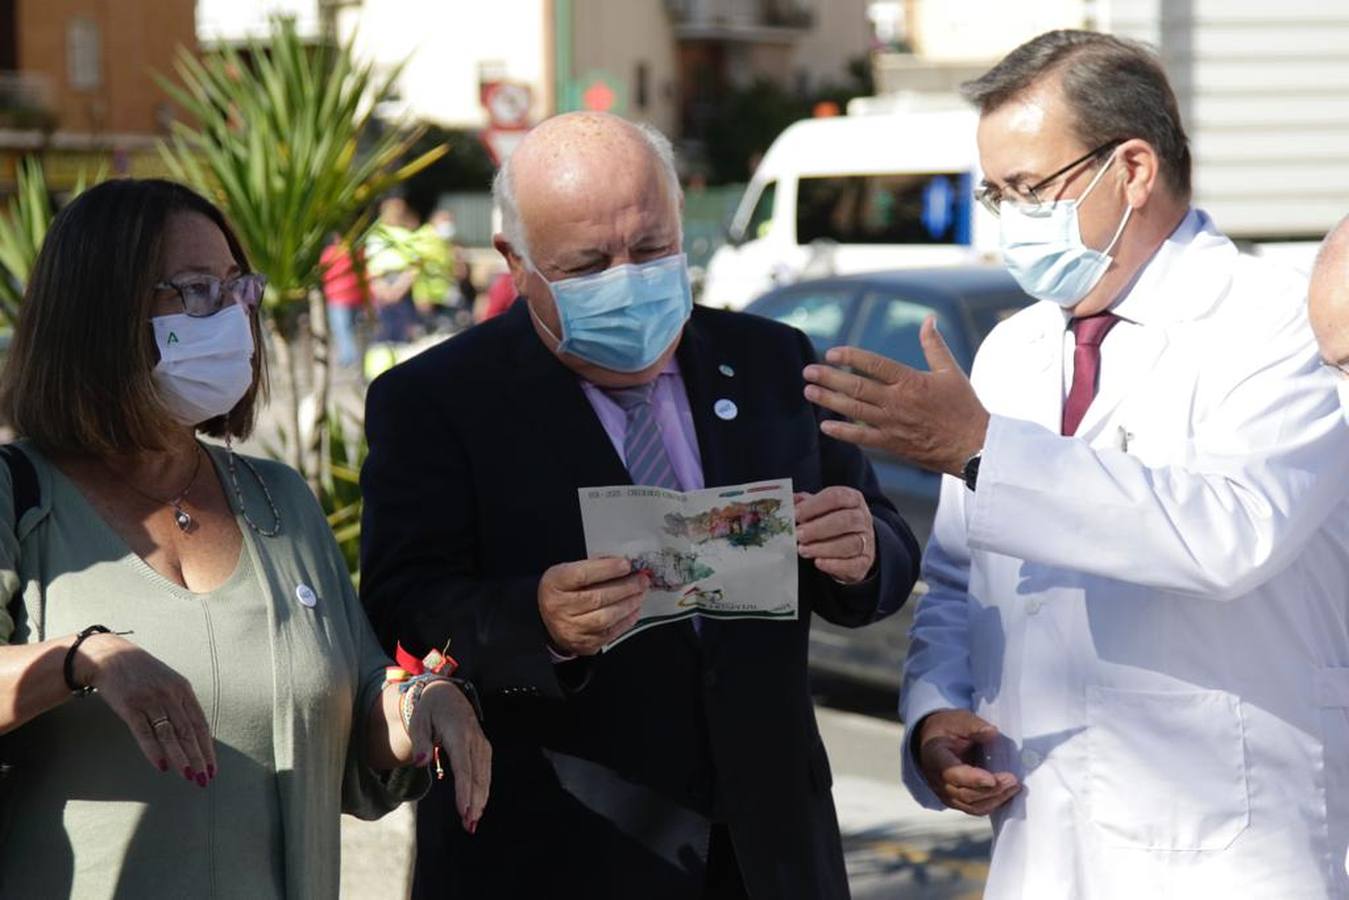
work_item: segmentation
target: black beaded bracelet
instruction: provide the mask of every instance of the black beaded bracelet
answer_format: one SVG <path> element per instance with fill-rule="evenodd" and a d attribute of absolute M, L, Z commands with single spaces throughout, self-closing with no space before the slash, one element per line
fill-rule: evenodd
<path fill-rule="evenodd" d="M 89 685 L 80 685 L 75 682 L 73 670 L 76 651 L 87 638 L 96 634 L 108 634 L 113 633 L 111 629 L 103 625 L 91 625 L 80 632 L 67 652 L 64 660 L 63 671 L 65 681 L 67 686 L 74 695 L 82 697 L 94 692 L 94 688 Z"/>

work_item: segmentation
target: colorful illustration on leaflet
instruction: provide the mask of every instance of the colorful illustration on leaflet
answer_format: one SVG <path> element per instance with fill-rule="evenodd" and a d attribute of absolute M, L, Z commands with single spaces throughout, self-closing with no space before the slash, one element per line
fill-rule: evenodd
<path fill-rule="evenodd" d="M 698 544 L 722 539 L 737 548 L 764 547 L 773 536 L 791 533 L 791 522 L 780 513 L 781 501 L 777 499 L 763 499 L 746 502 L 736 502 L 693 516 L 671 514 L 665 515 L 665 531 L 672 536 L 685 537 Z"/>
<path fill-rule="evenodd" d="M 683 608 L 716 606 L 724 600 L 724 591 L 720 588 L 701 588 L 697 586 L 688 588 L 677 602 L 677 606 Z"/>
<path fill-rule="evenodd" d="M 714 575 L 715 571 L 700 560 L 697 554 L 685 554 L 667 547 L 656 551 L 648 551 L 630 559 L 632 571 L 646 574 L 650 580 L 652 589 L 668 592 L 677 591 L 695 582 Z"/>

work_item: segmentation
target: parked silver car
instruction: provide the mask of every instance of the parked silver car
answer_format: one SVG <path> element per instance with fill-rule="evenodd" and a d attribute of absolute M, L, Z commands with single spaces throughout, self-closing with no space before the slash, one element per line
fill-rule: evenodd
<path fill-rule="evenodd" d="M 1002 320 L 1033 302 L 1001 267 L 966 267 L 900 270 L 806 280 L 772 290 L 755 300 L 745 311 L 792 325 L 805 332 L 820 355 L 833 346 L 851 345 L 883 355 L 916 368 L 927 369 L 917 335 L 926 317 L 935 314 L 940 332 L 967 372 L 980 342 Z M 904 610 L 881 623 L 864 629 L 843 629 L 817 618 L 812 627 L 810 652 L 812 669 L 889 690 L 898 688 L 914 600 Z M 868 451 L 883 491 L 893 501 L 924 547 L 928 539 L 938 499 L 940 477 L 907 464 L 888 454 Z"/>

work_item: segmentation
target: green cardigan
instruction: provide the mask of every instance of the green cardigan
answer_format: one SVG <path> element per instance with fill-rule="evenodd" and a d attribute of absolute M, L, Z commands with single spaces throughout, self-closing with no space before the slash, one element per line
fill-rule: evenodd
<path fill-rule="evenodd" d="M 339 895 L 340 813 L 376 819 L 429 784 L 424 770 L 374 771 L 363 763 L 367 715 L 380 690 L 387 660 L 373 636 L 325 518 L 302 478 L 279 462 L 251 459 L 279 509 L 282 528 L 276 537 L 256 535 L 236 512 L 255 584 L 263 585 L 268 618 L 269 647 L 238 648 L 270 661 L 272 762 L 283 847 L 249 847 L 249 822 L 211 826 L 213 839 L 240 841 L 230 849 L 256 853 L 260 866 L 279 861 L 288 898 L 330 898 Z M 8 801 L 9 836 L 0 843 L 0 896 L 62 893 L 81 896 L 145 896 L 162 894 L 166 887 L 164 866 L 180 867 L 154 852 L 154 840 L 175 848 L 174 819 L 197 821 L 199 809 L 185 798 L 183 779 L 160 774 L 124 746 L 131 736 L 96 695 L 69 702 L 5 736 L 0 756 L 17 766 L 17 794 Z M 97 515 L 75 486 L 30 445 L 23 445 L 38 472 L 41 500 L 13 529 L 13 494 L 7 469 L 0 466 L 0 594 L 8 603 L 0 612 L 0 643 L 38 642 L 98 623 L 121 630 L 117 617 L 140 624 L 132 640 L 188 677 L 210 719 L 213 691 L 229 691 L 231 685 L 187 674 L 211 671 L 202 657 L 230 650 L 207 645 L 211 616 L 229 615 L 227 603 L 207 605 L 214 595 L 194 595 L 155 574 Z M 79 814 L 90 802 L 125 803 L 129 834 L 107 834 L 118 829 L 80 827 Z M 246 465 L 236 465 L 247 514 L 267 530 L 274 521 L 265 496 Z M 184 868 L 210 869 L 199 895 L 230 895 L 230 873 L 213 871 L 210 860 L 195 858 Z M 236 504 L 222 448 L 210 446 L 210 454 L 232 505 Z M 102 733 L 105 752 L 90 754 L 87 744 Z M 104 822 L 113 808 L 94 807 Z"/>

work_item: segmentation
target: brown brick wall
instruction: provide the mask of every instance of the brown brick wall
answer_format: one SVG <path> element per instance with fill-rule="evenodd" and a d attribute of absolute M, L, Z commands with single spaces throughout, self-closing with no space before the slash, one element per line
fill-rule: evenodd
<path fill-rule="evenodd" d="M 18 70 L 46 77 L 61 131 L 80 133 L 130 133 L 153 134 L 159 130 L 155 110 L 168 99 L 152 76 L 153 70 L 171 76 L 174 56 L 179 45 L 196 50 L 194 0 L 18 0 L 16 20 L 18 35 Z M 99 38 L 99 85 L 91 90 L 76 90 L 71 84 L 67 53 L 69 24 L 80 16 L 96 24 Z"/>

